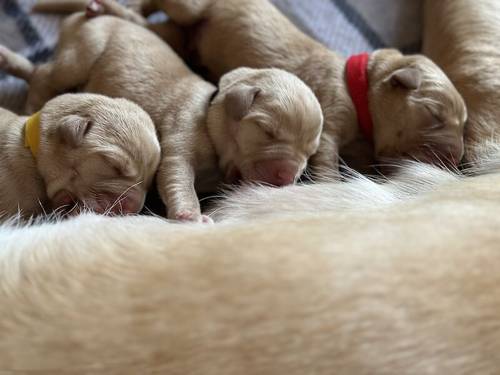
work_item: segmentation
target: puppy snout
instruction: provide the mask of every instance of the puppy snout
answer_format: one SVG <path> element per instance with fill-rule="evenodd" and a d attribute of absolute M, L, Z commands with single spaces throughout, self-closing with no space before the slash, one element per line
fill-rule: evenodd
<path fill-rule="evenodd" d="M 266 183 L 277 186 L 284 186 L 292 184 L 295 182 L 296 178 L 299 174 L 299 167 L 296 163 L 286 160 L 269 160 L 256 163 L 255 167 L 258 175 L 259 180 Z"/>
<path fill-rule="evenodd" d="M 451 167 L 455 167 L 459 165 L 463 157 L 464 153 L 464 144 L 462 141 L 458 141 L 451 144 L 444 146 L 440 149 L 439 148 L 434 156 L 435 162 L 439 162 Z"/>
<path fill-rule="evenodd" d="M 85 205 L 93 211 L 97 213 L 104 214 L 108 213 L 109 214 L 122 215 L 135 214 L 140 212 L 144 204 L 145 198 L 145 192 L 137 190 L 132 190 L 124 194 L 108 193 L 102 193 L 98 194 L 95 200 L 86 200 Z"/>
<path fill-rule="evenodd" d="M 459 165 L 464 155 L 465 150 L 464 149 L 464 142 L 460 141 L 452 148 L 451 157 L 452 161 L 455 166 Z"/>

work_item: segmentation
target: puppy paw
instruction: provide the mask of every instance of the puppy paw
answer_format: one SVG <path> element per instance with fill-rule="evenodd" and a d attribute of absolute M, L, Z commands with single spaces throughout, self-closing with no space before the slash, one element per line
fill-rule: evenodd
<path fill-rule="evenodd" d="M 90 0 L 86 8 L 86 16 L 87 18 L 91 18 L 96 17 L 102 14 L 104 14 L 104 8 L 102 2 L 102 0 Z"/>
<path fill-rule="evenodd" d="M 204 224 L 214 224 L 213 218 L 212 220 L 209 216 L 205 215 L 201 215 L 201 222 Z"/>
<path fill-rule="evenodd" d="M 178 212 L 174 214 L 175 220 L 183 222 L 192 222 L 197 223 L 212 224 L 213 220 L 209 217 L 205 215 L 202 215 L 193 211 L 188 210 L 184 210 Z"/>

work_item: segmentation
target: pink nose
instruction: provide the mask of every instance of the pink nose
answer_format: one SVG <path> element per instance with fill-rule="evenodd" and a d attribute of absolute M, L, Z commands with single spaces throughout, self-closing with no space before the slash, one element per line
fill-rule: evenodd
<path fill-rule="evenodd" d="M 257 176 L 257 180 L 266 183 L 277 186 L 286 186 L 294 183 L 297 175 L 299 174 L 299 168 L 297 164 L 288 160 L 267 160 L 256 163 L 255 168 Z"/>

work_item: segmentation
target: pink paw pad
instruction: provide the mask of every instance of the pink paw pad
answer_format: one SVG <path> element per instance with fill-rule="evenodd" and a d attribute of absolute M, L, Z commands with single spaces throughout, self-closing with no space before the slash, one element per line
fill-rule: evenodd
<path fill-rule="evenodd" d="M 202 215 L 201 218 L 202 223 L 205 224 L 214 224 L 214 222 L 210 217 L 206 215 Z"/>
<path fill-rule="evenodd" d="M 90 0 L 86 8 L 86 17 L 91 18 L 99 16 L 99 15 L 104 13 L 104 9 L 103 5 L 102 0 Z"/>
<path fill-rule="evenodd" d="M 209 217 L 205 215 L 199 215 L 192 211 L 186 211 L 181 211 L 175 214 L 175 219 L 182 222 L 195 222 L 206 224 L 213 224 L 213 220 Z"/>

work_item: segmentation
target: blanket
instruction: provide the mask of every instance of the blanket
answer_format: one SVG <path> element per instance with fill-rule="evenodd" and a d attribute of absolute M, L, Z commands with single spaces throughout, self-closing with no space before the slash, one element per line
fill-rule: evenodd
<path fill-rule="evenodd" d="M 276 6 L 282 11 L 303 31 L 344 56 L 385 47 L 395 47 L 407 52 L 417 52 L 420 48 L 421 26 L 421 0 L 307 0 L 273 0 Z M 60 17 L 56 16 L 31 14 L 30 10 L 35 0 L 1 0 L 0 5 L 0 43 L 38 63 L 43 62 L 50 58 L 57 42 Z M 25 100 L 27 86 L 25 82 L 0 72 L 0 106 L 19 112 L 22 108 Z"/>

